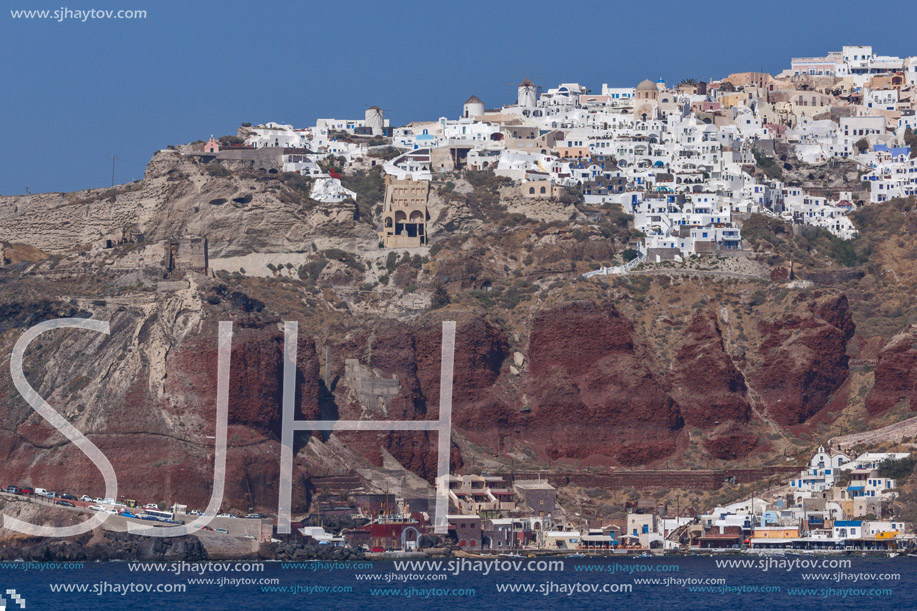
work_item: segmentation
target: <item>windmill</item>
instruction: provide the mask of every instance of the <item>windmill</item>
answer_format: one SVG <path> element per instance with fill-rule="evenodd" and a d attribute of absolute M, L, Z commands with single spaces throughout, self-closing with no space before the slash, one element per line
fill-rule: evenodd
<path fill-rule="evenodd" d="M 515 88 L 516 98 L 518 106 L 528 108 L 535 107 L 537 103 L 537 99 L 541 92 L 541 87 L 536 85 L 532 79 L 538 80 L 538 77 L 532 73 L 532 71 L 527 68 L 524 72 L 520 69 L 519 74 L 519 78 L 513 82 L 505 83 Z M 531 75 L 531 78 L 525 75 Z"/>
<path fill-rule="evenodd" d="M 371 130 L 371 134 L 375 136 L 384 134 L 384 110 L 378 106 L 373 105 L 366 107 L 364 126 Z"/>

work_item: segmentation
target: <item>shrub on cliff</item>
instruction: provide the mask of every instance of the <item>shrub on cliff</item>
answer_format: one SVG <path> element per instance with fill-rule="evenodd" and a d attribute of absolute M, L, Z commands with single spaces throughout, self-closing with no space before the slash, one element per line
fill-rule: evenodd
<path fill-rule="evenodd" d="M 771 158 L 756 149 L 752 149 L 752 153 L 755 159 L 756 164 L 769 178 L 774 179 L 782 177 L 783 172 L 780 166 Z"/>
<path fill-rule="evenodd" d="M 240 145 L 244 143 L 243 139 L 233 135 L 227 135 L 220 137 L 217 139 L 221 147 L 232 146 L 236 146 Z"/>
<path fill-rule="evenodd" d="M 285 172 L 280 175 L 281 182 L 302 198 L 307 198 L 311 191 L 313 181 L 295 172 Z"/>
<path fill-rule="evenodd" d="M 352 268 L 360 272 L 365 272 L 365 266 L 356 259 L 354 255 L 340 249 L 334 248 L 324 250 L 320 254 L 325 258 L 339 261 Z"/>
<path fill-rule="evenodd" d="M 901 480 L 907 479 L 914 471 L 917 461 L 914 457 L 910 456 L 902 459 L 888 459 L 879 464 L 878 471 L 879 477 Z"/>
<path fill-rule="evenodd" d="M 204 166 L 204 171 L 208 174 L 213 177 L 226 177 L 231 176 L 232 172 L 218 162 L 214 161 L 209 163 Z"/>

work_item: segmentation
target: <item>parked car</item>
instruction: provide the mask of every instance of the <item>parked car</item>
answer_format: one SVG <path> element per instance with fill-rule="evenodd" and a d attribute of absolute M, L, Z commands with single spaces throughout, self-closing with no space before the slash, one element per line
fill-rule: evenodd
<path fill-rule="evenodd" d="M 144 509 L 149 509 L 156 510 L 160 509 L 158 505 L 153 503 L 148 503 L 143 506 Z"/>
<path fill-rule="evenodd" d="M 87 495 L 82 495 L 79 500 L 83 502 L 93 502 L 93 498 Z"/>
<path fill-rule="evenodd" d="M 124 517 L 131 518 L 137 518 L 137 515 L 129 511 L 122 511 L 121 515 Z"/>
<path fill-rule="evenodd" d="M 373 547 L 369 550 L 373 553 L 381 553 L 385 552 L 385 549 L 381 547 Z"/>
<path fill-rule="evenodd" d="M 42 496 L 46 496 L 48 495 L 48 491 L 44 488 L 36 487 L 34 490 L 35 495 Z"/>
<path fill-rule="evenodd" d="M 34 489 L 30 487 L 23 487 L 20 492 L 24 495 L 33 495 L 34 493 Z"/>
<path fill-rule="evenodd" d="M 18 495 L 23 493 L 20 487 L 13 485 L 9 485 L 5 491 L 10 494 L 14 494 Z"/>
<path fill-rule="evenodd" d="M 55 504 L 60 506 L 73 507 L 74 507 L 74 504 L 68 501 L 64 500 L 57 500 Z"/>
<path fill-rule="evenodd" d="M 91 505 L 90 504 L 89 509 L 93 511 L 106 511 L 104 510 L 106 509 L 99 505 Z"/>
<path fill-rule="evenodd" d="M 236 518 L 237 516 L 227 513 L 221 513 L 223 514 L 219 514 L 215 517 L 228 518 Z"/>
<path fill-rule="evenodd" d="M 77 497 L 71 494 L 67 493 L 64 493 L 60 495 L 61 500 L 62 499 L 69 500 L 77 500 Z"/>
<path fill-rule="evenodd" d="M 228 530 L 223 528 L 218 528 L 214 529 L 214 533 L 215 532 L 223 534 L 228 534 Z"/>
<path fill-rule="evenodd" d="M 246 515 L 247 520 L 248 519 L 263 519 L 268 517 L 265 514 L 261 513 L 253 513 Z"/>

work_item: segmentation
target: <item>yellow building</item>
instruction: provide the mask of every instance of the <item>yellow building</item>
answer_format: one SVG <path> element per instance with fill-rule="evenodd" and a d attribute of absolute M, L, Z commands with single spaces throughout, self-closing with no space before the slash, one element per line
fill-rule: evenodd
<path fill-rule="evenodd" d="M 380 240 L 384 248 L 401 248 L 421 246 L 428 244 L 427 221 L 429 217 L 427 206 L 430 186 L 430 181 L 399 180 L 386 176 L 386 191 L 382 216 L 382 229 L 379 234 Z"/>
<path fill-rule="evenodd" d="M 760 527 L 755 529 L 754 534 L 755 539 L 778 539 L 799 538 L 799 527 Z"/>

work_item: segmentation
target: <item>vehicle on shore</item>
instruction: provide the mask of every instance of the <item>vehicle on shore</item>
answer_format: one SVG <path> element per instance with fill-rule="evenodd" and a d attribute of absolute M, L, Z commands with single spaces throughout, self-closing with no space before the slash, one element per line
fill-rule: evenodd
<path fill-rule="evenodd" d="M 13 485 L 9 485 L 6 490 L 7 493 L 11 494 L 20 495 L 22 494 L 22 490 L 19 486 Z"/>
<path fill-rule="evenodd" d="M 65 500 L 57 500 L 55 504 L 59 506 L 72 507 L 76 506 L 75 505 L 69 501 Z"/>

